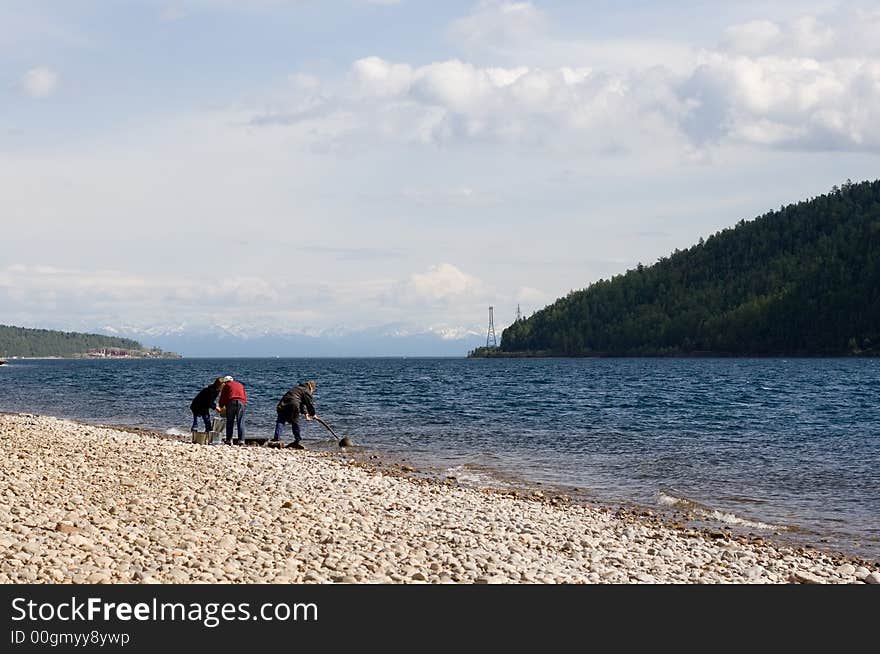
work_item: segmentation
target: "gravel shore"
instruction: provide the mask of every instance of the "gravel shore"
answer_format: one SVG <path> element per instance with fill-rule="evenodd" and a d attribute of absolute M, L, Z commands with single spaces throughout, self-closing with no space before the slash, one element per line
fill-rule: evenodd
<path fill-rule="evenodd" d="M 878 566 L 810 549 L 795 549 L 744 538 L 672 527 L 648 516 L 570 504 L 554 498 L 525 498 L 366 469 L 342 454 L 249 447 L 206 447 L 164 438 L 31 415 L 0 415 L 0 583 L 422 583 L 880 583 Z"/>

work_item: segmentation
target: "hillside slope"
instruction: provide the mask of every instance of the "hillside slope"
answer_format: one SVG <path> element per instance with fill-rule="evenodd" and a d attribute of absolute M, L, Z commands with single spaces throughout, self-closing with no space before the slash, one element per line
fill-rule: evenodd
<path fill-rule="evenodd" d="M 0 325 L 0 357 L 48 357 L 52 356 L 67 357 L 88 355 L 90 351 L 129 351 L 135 356 L 164 356 L 168 354 L 157 350 L 148 350 L 135 340 L 94 334 L 37 329 Z"/>
<path fill-rule="evenodd" d="M 870 352 L 880 349 L 880 181 L 848 184 L 827 194 L 780 209 L 722 231 L 684 251 L 678 251 L 650 266 L 635 269 L 570 294 L 528 318 L 513 324 L 503 332 L 499 355 L 534 354 L 566 356 L 612 355 L 616 356 L 717 354 L 728 355 L 835 355 Z"/>

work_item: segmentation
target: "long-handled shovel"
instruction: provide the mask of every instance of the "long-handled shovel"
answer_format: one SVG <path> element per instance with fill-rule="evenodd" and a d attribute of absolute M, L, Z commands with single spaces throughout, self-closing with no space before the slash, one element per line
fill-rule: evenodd
<path fill-rule="evenodd" d="M 340 438 L 332 428 L 322 419 L 317 416 L 313 416 L 313 419 L 319 422 L 323 426 L 337 439 L 339 439 L 338 443 L 339 447 L 348 447 L 354 445 L 350 438 L 344 437 Z"/>

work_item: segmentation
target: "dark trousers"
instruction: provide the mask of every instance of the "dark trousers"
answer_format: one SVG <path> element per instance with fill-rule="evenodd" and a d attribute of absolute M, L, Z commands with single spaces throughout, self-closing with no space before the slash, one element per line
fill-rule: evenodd
<path fill-rule="evenodd" d="M 279 413 L 276 422 L 273 440 L 278 441 L 283 433 L 285 424 L 289 422 L 290 423 L 295 442 L 299 442 L 301 438 L 300 426 L 296 417 L 289 419 Z"/>
<path fill-rule="evenodd" d="M 191 429 L 193 431 L 197 431 L 198 421 L 199 417 L 203 420 L 205 427 L 205 432 L 207 433 L 211 431 L 211 421 L 210 414 L 207 412 L 203 414 L 197 414 L 193 411 L 193 421 Z"/>
<path fill-rule="evenodd" d="M 240 400 L 231 400 L 226 407 L 226 444 L 231 443 L 234 426 L 237 427 L 238 439 L 239 444 L 244 444 L 245 437 L 244 418 L 245 406 Z"/>

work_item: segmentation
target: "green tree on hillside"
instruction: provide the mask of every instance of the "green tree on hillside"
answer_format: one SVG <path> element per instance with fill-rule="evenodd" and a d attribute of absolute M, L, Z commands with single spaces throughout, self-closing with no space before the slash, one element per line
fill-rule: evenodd
<path fill-rule="evenodd" d="M 40 329 L 31 329 L 4 325 L 0 325 L 0 356 L 10 357 L 15 356 L 27 357 L 68 356 L 87 353 L 90 349 L 105 348 L 117 348 L 133 350 L 144 350 L 143 346 L 138 342 L 130 339 L 91 334 Z"/>
<path fill-rule="evenodd" d="M 640 265 L 629 272 L 572 292 L 527 319 L 514 323 L 502 333 L 501 352 L 579 356 L 602 355 L 630 356 L 684 355 L 702 353 L 741 355 L 835 355 L 871 351 L 880 347 L 880 181 L 853 184 L 849 180 L 840 187 L 811 200 L 790 205 L 711 235 L 687 250 L 674 252 L 651 266 Z"/>

